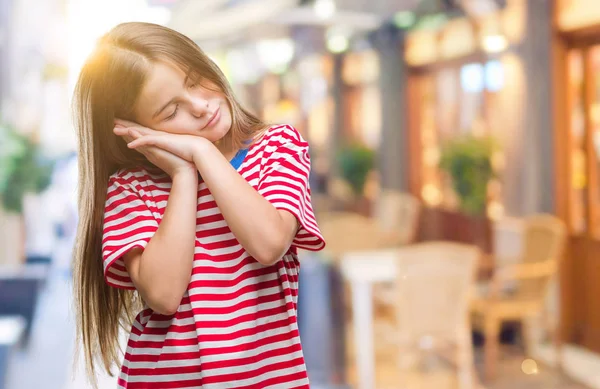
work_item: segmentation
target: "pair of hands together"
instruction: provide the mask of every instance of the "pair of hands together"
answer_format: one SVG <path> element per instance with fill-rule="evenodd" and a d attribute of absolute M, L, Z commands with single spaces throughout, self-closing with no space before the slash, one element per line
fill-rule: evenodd
<path fill-rule="evenodd" d="M 197 158 L 202 146 L 210 143 L 209 141 L 201 137 L 189 135 L 172 134 L 147 128 L 136 123 L 123 120 L 115 120 L 114 134 L 122 137 L 126 141 L 129 148 L 134 149 L 141 153 L 153 164 L 165 172 L 172 178 L 179 174 L 185 174 L 192 173 L 196 174 L 197 170 L 195 162 L 195 158 Z"/>

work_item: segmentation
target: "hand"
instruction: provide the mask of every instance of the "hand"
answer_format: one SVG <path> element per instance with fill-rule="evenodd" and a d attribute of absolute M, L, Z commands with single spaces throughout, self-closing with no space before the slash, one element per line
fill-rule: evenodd
<path fill-rule="evenodd" d="M 151 147 L 157 147 L 191 163 L 194 163 L 196 158 L 201 155 L 203 147 L 213 146 L 211 142 L 202 137 L 190 135 L 174 134 L 153 130 L 145 127 L 137 126 L 135 127 L 128 127 L 125 131 L 133 140 L 127 144 L 129 148 L 136 149 Z"/>
<path fill-rule="evenodd" d="M 137 148 L 137 151 L 144 155 L 148 160 L 150 162 L 165 172 L 172 178 L 176 175 L 181 173 L 185 174 L 190 173 L 197 174 L 196 167 L 191 163 L 165 150 L 155 146 L 145 146 Z M 122 137 L 128 144 L 134 140 L 135 136 L 138 132 L 136 129 L 145 129 L 136 123 L 118 120 L 115 123 L 114 133 Z"/>

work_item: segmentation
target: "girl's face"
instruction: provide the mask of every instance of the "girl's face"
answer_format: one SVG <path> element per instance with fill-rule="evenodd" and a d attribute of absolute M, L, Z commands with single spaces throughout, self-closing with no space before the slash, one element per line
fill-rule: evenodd
<path fill-rule="evenodd" d="M 181 69 L 166 62 L 155 62 L 135 106 L 136 121 L 143 126 L 156 130 L 177 134 L 184 134 L 201 136 L 214 143 L 220 140 L 229 132 L 232 122 L 231 112 L 227 100 L 222 92 L 218 92 L 208 89 L 189 80 Z"/>

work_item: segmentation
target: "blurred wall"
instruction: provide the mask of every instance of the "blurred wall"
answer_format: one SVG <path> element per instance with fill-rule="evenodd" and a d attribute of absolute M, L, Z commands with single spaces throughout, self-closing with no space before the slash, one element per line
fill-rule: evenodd
<path fill-rule="evenodd" d="M 0 25 L 6 28 L 7 39 L 6 56 L 2 56 L 1 66 L 3 79 L 1 117 L 23 133 L 32 134 L 41 141 L 49 152 L 57 155 L 73 150 L 75 146 L 75 137 L 69 121 L 69 99 L 67 91 L 68 58 L 67 43 L 66 2 L 62 0 L 21 0 L 17 1 L 1 0 L 0 4 L 9 2 L 12 6 L 3 4 L 2 10 L 6 12 L 7 22 Z"/>

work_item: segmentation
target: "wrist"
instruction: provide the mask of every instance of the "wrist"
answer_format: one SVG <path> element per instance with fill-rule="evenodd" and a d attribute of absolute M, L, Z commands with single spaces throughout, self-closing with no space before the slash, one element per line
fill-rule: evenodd
<path fill-rule="evenodd" d="M 199 171 L 201 166 L 203 161 L 211 151 L 210 148 L 214 149 L 215 145 L 211 142 L 203 137 L 199 137 L 198 141 L 193 153 L 192 158 L 192 162 L 196 167 Z"/>
<path fill-rule="evenodd" d="M 174 182 L 198 182 L 198 173 L 196 169 L 191 163 L 189 167 L 176 169 L 173 173 L 171 179 Z"/>

